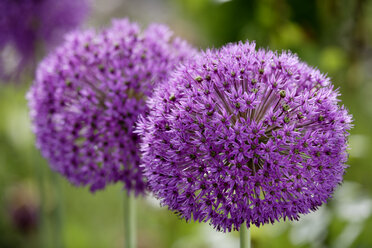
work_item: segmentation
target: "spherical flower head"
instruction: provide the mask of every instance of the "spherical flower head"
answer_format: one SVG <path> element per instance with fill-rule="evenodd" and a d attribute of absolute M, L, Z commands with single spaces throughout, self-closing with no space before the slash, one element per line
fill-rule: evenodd
<path fill-rule="evenodd" d="M 333 88 L 329 78 L 299 60 L 296 55 L 286 52 L 279 53 L 261 49 L 257 51 L 254 43 L 241 43 L 228 45 L 218 50 L 208 50 L 197 59 L 186 64 L 175 71 L 168 83 L 157 88 L 148 102 L 150 113 L 139 121 L 137 131 L 141 137 L 141 149 L 143 153 L 143 167 L 151 189 L 161 202 L 187 220 L 208 221 L 218 230 L 225 231 L 237 230 L 245 221 L 248 227 L 252 224 L 258 226 L 281 219 L 297 220 L 299 215 L 315 210 L 329 198 L 337 185 L 341 183 L 345 169 L 348 130 L 351 126 L 351 117 L 343 107 L 338 105 L 338 91 Z"/>
<path fill-rule="evenodd" d="M 13 74 L 19 74 L 24 68 L 28 64 L 34 60 L 36 55 L 37 50 L 42 50 L 42 46 L 45 48 L 49 48 L 61 40 L 63 34 L 68 31 L 77 27 L 88 13 L 89 5 L 89 0 L 32 0 L 0 0 L 0 50 L 3 50 L 8 44 L 15 50 L 19 57 L 14 70 L 9 72 L 5 68 L 6 57 L 0 61 L 0 76 L 6 79 L 10 79 Z"/>
<path fill-rule="evenodd" d="M 127 190 L 142 193 L 146 188 L 139 162 L 138 136 L 132 132 L 138 114 L 144 114 L 147 109 L 145 99 L 152 94 L 152 88 L 166 78 L 176 65 L 194 54 L 194 50 L 185 41 L 173 36 L 171 31 L 165 26 L 154 24 L 142 32 L 137 24 L 124 20 L 113 21 L 112 26 L 100 32 L 92 30 L 68 34 L 65 43 L 42 61 L 38 68 L 35 81 L 28 94 L 31 117 L 33 121 L 37 144 L 42 153 L 49 161 L 52 168 L 66 177 L 75 185 L 88 185 L 91 191 L 105 188 L 107 184 L 122 181 Z"/>

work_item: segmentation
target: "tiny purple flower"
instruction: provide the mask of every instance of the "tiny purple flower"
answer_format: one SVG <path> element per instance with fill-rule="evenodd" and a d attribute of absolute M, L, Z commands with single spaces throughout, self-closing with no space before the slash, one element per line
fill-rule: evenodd
<path fill-rule="evenodd" d="M 186 220 L 208 221 L 218 230 L 225 231 L 238 230 L 245 221 L 248 227 L 253 224 L 257 226 L 278 221 L 282 219 L 297 220 L 300 214 L 305 214 L 315 210 L 330 198 L 336 186 L 341 183 L 346 168 L 348 131 L 351 127 L 351 117 L 343 106 L 339 106 L 339 93 L 332 85 L 328 77 L 298 59 L 296 55 L 286 52 L 279 53 L 261 49 L 256 52 L 254 43 L 228 44 L 219 50 L 208 50 L 197 59 L 189 62 L 176 70 L 167 84 L 160 85 L 148 101 L 150 111 L 147 116 L 140 119 L 136 131 L 141 135 L 143 158 L 142 166 L 151 189 L 161 202 Z"/>
<path fill-rule="evenodd" d="M 144 114 L 147 109 L 144 99 L 151 95 L 153 86 L 164 80 L 177 64 L 193 55 L 196 51 L 184 41 L 174 36 L 166 26 L 155 24 L 151 25 L 142 33 L 139 26 L 126 19 L 113 21 L 112 26 L 100 32 L 92 30 L 73 33 L 67 36 L 63 45 L 58 48 L 41 62 L 38 68 L 35 81 L 28 94 L 29 106 L 38 148 L 41 150 L 43 156 L 49 160 L 52 169 L 62 174 L 72 183 L 79 186 L 89 185 L 92 192 L 102 189 L 109 183 L 123 182 L 126 190 L 133 190 L 136 194 L 143 193 L 145 186 L 142 171 L 139 165 L 138 135 L 133 133 L 134 125 L 139 114 Z"/>
<path fill-rule="evenodd" d="M 0 0 L 0 51 L 9 45 L 16 51 L 18 60 L 14 71 L 7 71 L 5 68 L 5 59 L 0 59 L 0 76 L 7 80 L 11 79 L 13 76 L 17 76 L 30 62 L 34 62 L 37 51 L 51 47 L 61 40 L 63 34 L 68 31 L 77 27 L 88 13 L 89 5 L 89 0 L 16 0 Z"/>

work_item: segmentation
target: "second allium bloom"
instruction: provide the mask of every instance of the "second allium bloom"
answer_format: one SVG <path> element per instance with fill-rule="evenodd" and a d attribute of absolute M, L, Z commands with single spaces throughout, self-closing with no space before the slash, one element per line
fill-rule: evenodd
<path fill-rule="evenodd" d="M 141 168 L 139 168 L 139 154 L 137 140 L 137 135 L 132 132 L 138 115 L 146 111 L 145 100 L 147 96 L 151 95 L 153 86 L 162 81 L 181 62 L 194 54 L 194 50 L 187 44 L 178 38 L 173 37 L 172 32 L 165 26 L 153 24 L 142 33 L 137 24 L 125 20 L 115 20 L 111 27 L 100 32 L 93 30 L 73 33 L 67 36 L 65 43 L 41 62 L 38 68 L 35 81 L 28 94 L 29 104 L 38 146 L 43 154 L 49 161 L 52 168 L 67 177 L 73 184 L 90 186 L 91 191 L 104 188 L 107 184 L 122 181 L 126 189 L 141 193 L 145 187 Z"/>
<path fill-rule="evenodd" d="M 162 203 L 187 220 L 209 221 L 218 230 L 229 231 L 239 228 L 243 222 L 259 226 L 265 223 L 273 223 L 281 218 L 293 220 L 299 218 L 299 214 L 315 210 L 329 198 L 337 185 L 341 182 L 345 169 L 348 130 L 351 125 L 351 118 L 343 107 L 338 105 L 338 91 L 334 89 L 327 77 L 299 60 L 295 55 L 285 52 L 280 54 L 264 50 L 255 51 L 255 43 L 229 45 L 219 50 L 206 51 L 198 60 L 189 63 L 176 71 L 168 85 L 159 87 L 149 101 L 150 114 L 139 123 L 138 132 L 142 135 L 143 166 L 151 188 Z"/>

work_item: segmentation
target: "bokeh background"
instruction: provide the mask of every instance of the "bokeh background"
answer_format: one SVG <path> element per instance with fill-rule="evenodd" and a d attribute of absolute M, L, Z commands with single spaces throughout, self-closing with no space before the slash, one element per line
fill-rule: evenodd
<path fill-rule="evenodd" d="M 356 247 L 372 247 L 372 60 L 372 0 L 181 0 L 92 0 L 92 11 L 83 26 L 100 28 L 109 25 L 111 18 L 129 17 L 145 26 L 152 21 L 166 23 L 178 34 L 202 50 L 209 47 L 217 48 L 229 42 L 255 40 L 258 46 L 275 50 L 292 50 L 303 60 L 327 73 L 342 94 L 341 99 L 354 117 L 354 126 L 349 139 L 350 151 L 349 164 L 343 185 L 336 191 L 332 200 L 316 212 L 302 217 L 300 222 L 284 222 L 251 229 L 253 247 L 333 247 L 337 248 Z M 123 194 L 121 185 L 108 186 L 106 190 L 92 194 L 85 188 L 74 188 L 65 179 L 50 171 L 48 165 L 34 146 L 34 137 L 31 131 L 25 95 L 32 81 L 33 73 L 31 68 L 18 82 L 0 83 L 0 247 L 58 247 L 58 243 L 65 247 L 77 248 L 123 247 Z M 137 239 L 139 248 L 177 248 L 238 247 L 238 233 L 218 233 L 207 224 L 187 223 L 163 207 L 151 195 L 137 200 Z"/>

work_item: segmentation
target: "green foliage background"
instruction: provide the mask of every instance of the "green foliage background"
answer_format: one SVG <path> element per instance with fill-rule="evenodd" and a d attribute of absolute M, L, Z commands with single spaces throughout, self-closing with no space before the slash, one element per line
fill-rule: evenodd
<path fill-rule="evenodd" d="M 303 60 L 325 72 L 332 78 L 334 84 L 340 88 L 342 101 L 354 116 L 354 128 L 351 132 L 349 164 L 342 189 L 328 205 L 321 209 L 323 224 L 311 214 L 301 223 L 280 223 L 252 229 L 252 247 L 372 247 L 372 216 L 372 179 L 372 40 L 372 1 L 364 0 L 230 0 L 195 0 L 119 1 L 109 0 L 103 4 L 117 6 L 101 12 L 99 1 L 95 1 L 94 10 L 86 26 L 104 26 L 111 17 L 123 17 L 128 15 L 134 20 L 145 23 L 156 21 L 166 22 L 179 35 L 183 36 L 199 48 L 217 48 L 229 42 L 256 40 L 257 46 L 277 50 L 292 50 Z M 86 188 L 74 188 L 63 178 L 51 172 L 47 164 L 34 146 L 34 139 L 31 129 L 25 95 L 32 80 L 32 74 L 22 77 L 22 84 L 0 84 L 0 247 L 56 247 L 59 242 L 65 247 L 123 247 L 123 225 L 122 217 L 123 193 L 120 185 L 115 185 L 93 195 Z M 238 247 L 238 233 L 224 234 L 215 232 L 208 224 L 190 223 L 180 220 L 164 207 L 160 208 L 158 202 L 150 197 L 137 200 L 138 238 L 139 247 L 170 247 L 174 248 L 201 247 Z M 18 228 L 12 218 L 12 211 L 22 205 L 26 205 L 37 212 L 37 223 L 26 232 Z M 308 230 L 302 237 L 297 230 Z"/>

